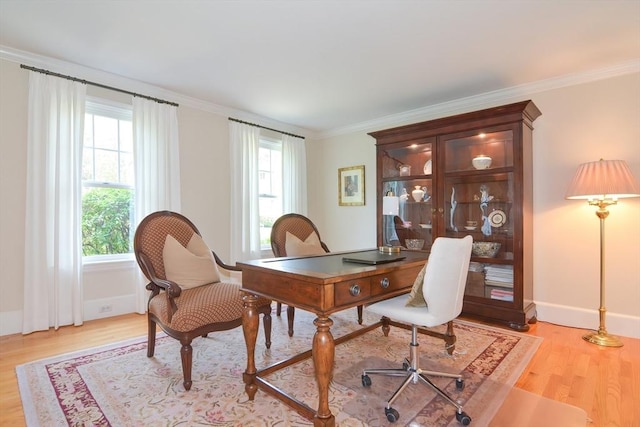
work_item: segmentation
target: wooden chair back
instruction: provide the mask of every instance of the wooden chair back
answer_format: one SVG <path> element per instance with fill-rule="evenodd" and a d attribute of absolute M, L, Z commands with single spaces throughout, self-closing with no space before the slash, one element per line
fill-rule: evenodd
<path fill-rule="evenodd" d="M 149 280 L 154 276 L 160 279 L 166 280 L 163 257 L 163 252 L 166 236 L 171 235 L 181 244 L 186 247 L 194 233 L 200 234 L 195 225 L 188 219 L 182 215 L 171 211 L 159 211 L 151 214 L 142 220 L 138 226 L 134 238 L 134 252 L 137 261 L 142 271 Z"/>
<path fill-rule="evenodd" d="M 294 235 L 304 242 L 311 233 L 316 233 L 325 252 L 330 252 L 326 244 L 321 239 L 319 231 L 310 219 L 300 214 L 290 213 L 280 217 L 274 222 L 271 233 L 271 245 L 273 253 L 277 257 L 286 257 L 287 255 L 285 246 L 286 242 L 286 233 L 288 232 Z"/>

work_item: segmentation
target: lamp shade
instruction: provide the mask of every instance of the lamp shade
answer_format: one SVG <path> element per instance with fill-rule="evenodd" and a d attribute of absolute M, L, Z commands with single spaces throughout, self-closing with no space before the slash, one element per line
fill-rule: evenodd
<path fill-rule="evenodd" d="M 573 180 L 570 185 L 565 197 L 568 199 L 597 199 L 601 200 L 609 198 L 614 199 L 629 197 L 640 197 L 640 187 L 631 172 L 626 162 L 622 160 L 602 160 L 590 162 L 579 165 Z"/>
<path fill-rule="evenodd" d="M 399 214 L 399 197 L 395 196 L 383 196 L 383 215 L 392 215 L 394 216 Z"/>

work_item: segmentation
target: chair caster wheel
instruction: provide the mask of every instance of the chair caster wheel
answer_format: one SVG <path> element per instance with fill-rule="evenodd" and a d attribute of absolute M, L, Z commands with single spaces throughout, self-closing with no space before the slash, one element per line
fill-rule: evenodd
<path fill-rule="evenodd" d="M 464 379 L 456 379 L 456 389 L 459 390 L 463 390 L 465 387 Z"/>
<path fill-rule="evenodd" d="M 461 413 L 456 412 L 456 418 L 459 423 L 465 426 L 470 425 L 471 421 L 471 417 L 466 414 L 465 412 L 461 412 Z"/>
<path fill-rule="evenodd" d="M 399 418 L 399 412 L 392 408 L 385 408 L 385 414 L 388 421 L 394 423 L 392 422 L 396 422 Z"/>
<path fill-rule="evenodd" d="M 362 380 L 362 384 L 364 387 L 368 387 L 371 386 L 372 382 L 370 377 L 367 375 L 362 375 L 361 380 Z"/>

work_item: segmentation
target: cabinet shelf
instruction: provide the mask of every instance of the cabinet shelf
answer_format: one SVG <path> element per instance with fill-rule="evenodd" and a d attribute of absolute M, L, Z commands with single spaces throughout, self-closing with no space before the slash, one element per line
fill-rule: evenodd
<path fill-rule="evenodd" d="M 381 178 L 382 182 L 398 182 L 417 181 L 421 181 L 428 180 L 432 178 L 432 175 L 412 175 L 410 176 L 405 176 L 387 177 Z"/>
<path fill-rule="evenodd" d="M 472 255 L 471 257 L 471 261 L 481 263 L 490 264 L 513 265 L 513 253 L 505 253 L 503 254 L 498 254 L 498 256 L 489 258 L 490 257 L 479 257 Z"/>
<path fill-rule="evenodd" d="M 489 206 L 500 204 L 512 204 L 513 202 L 505 200 L 496 200 L 494 199 L 486 203 Z M 478 205 L 479 207 L 480 201 L 476 200 L 470 201 L 459 201 L 461 200 L 457 201 L 458 205 L 464 204 L 465 205 Z"/>
<path fill-rule="evenodd" d="M 502 174 L 509 173 L 513 172 L 514 168 L 512 167 L 503 167 L 499 168 L 490 168 L 478 170 L 478 169 L 461 170 L 451 171 L 445 171 L 444 175 L 448 177 L 455 176 L 465 177 L 469 177 L 478 176 L 485 177 L 489 174 Z"/>
<path fill-rule="evenodd" d="M 462 313 L 491 321 L 503 322 L 518 330 L 527 330 L 536 319 L 533 290 L 532 266 L 533 262 L 532 197 L 532 164 L 533 122 L 541 113 L 531 100 L 370 133 L 376 140 L 377 164 L 377 227 L 378 245 L 396 244 L 403 245 L 406 239 L 418 238 L 426 240 L 423 249 L 429 251 L 434 240 L 439 237 L 459 238 L 471 234 L 475 241 L 500 242 L 500 250 L 494 258 L 472 256 L 470 261 L 493 274 L 507 272 L 510 291 L 496 290 L 496 280 L 485 279 L 484 272 L 469 271 Z M 391 190 L 398 196 L 405 190 L 409 197 L 400 203 L 399 214 L 392 218 L 382 215 L 382 196 Z M 415 186 L 426 187 L 430 200 L 416 202 L 410 195 Z M 491 164 L 487 169 L 475 169 L 473 159 L 481 155 L 490 158 Z M 495 225 L 488 236 L 481 231 L 485 218 Z M 469 220 L 478 223 L 475 230 L 464 229 Z M 427 161 L 431 162 L 431 174 L 422 174 Z M 411 175 L 400 176 L 400 168 Z M 430 229 L 423 228 L 418 224 L 430 224 Z M 493 265 L 499 268 L 485 267 Z"/>

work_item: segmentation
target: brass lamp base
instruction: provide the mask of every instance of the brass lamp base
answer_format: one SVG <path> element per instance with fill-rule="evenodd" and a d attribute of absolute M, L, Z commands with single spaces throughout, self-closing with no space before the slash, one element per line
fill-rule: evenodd
<path fill-rule="evenodd" d="M 593 331 L 582 336 L 584 340 L 597 345 L 609 347 L 623 347 L 623 342 L 617 337 L 604 332 Z"/>

